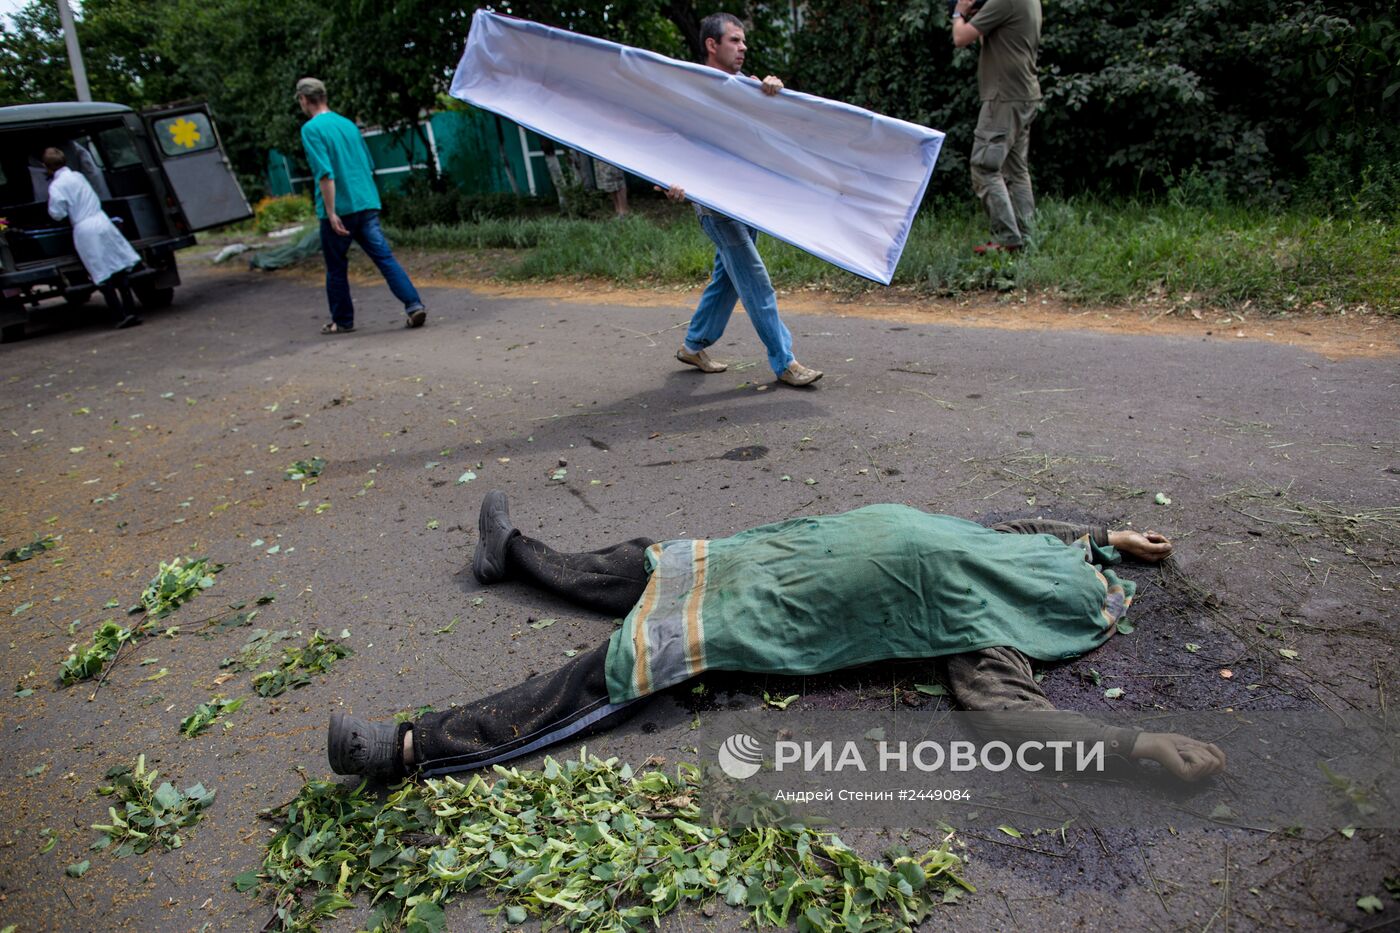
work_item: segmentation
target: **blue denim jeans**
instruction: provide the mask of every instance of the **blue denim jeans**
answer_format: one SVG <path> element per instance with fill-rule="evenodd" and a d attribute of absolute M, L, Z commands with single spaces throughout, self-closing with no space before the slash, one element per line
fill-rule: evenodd
<path fill-rule="evenodd" d="M 354 311 L 348 279 L 348 252 L 352 243 L 358 243 L 380 271 L 394 296 L 404 304 L 406 315 L 424 306 L 420 297 L 405 271 L 395 258 L 379 224 L 377 209 L 343 214 L 340 218 L 350 236 L 338 236 L 331 228 L 328 220 L 322 219 L 320 223 L 321 240 L 326 269 L 326 290 L 332 319 L 337 326 L 348 328 L 354 326 Z"/>
<path fill-rule="evenodd" d="M 722 215 L 705 214 L 700 217 L 701 227 L 717 247 L 712 278 L 702 295 L 691 320 L 685 340 L 686 347 L 693 351 L 711 346 L 722 336 L 738 298 L 742 300 L 750 320 L 767 351 L 768 361 L 775 374 L 783 372 L 793 360 L 791 334 L 779 318 L 776 297 L 769 275 L 756 247 L 757 230 Z"/>

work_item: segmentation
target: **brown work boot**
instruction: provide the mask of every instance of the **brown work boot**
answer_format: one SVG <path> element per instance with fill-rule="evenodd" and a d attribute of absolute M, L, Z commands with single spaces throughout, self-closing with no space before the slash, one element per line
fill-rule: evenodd
<path fill-rule="evenodd" d="M 712 360 L 704 349 L 692 352 L 683 345 L 676 353 L 676 357 L 679 361 L 695 367 L 706 373 L 714 373 L 725 372 L 728 368 L 728 364 Z"/>
<path fill-rule="evenodd" d="M 780 381 L 792 386 L 799 387 L 810 385 L 823 377 L 823 372 L 804 366 L 795 360 L 778 376 Z"/>

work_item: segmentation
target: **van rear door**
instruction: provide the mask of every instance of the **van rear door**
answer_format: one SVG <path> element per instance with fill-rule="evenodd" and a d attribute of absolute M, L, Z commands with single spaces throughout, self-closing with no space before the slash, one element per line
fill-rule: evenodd
<path fill-rule="evenodd" d="M 193 232 L 249 218 L 253 214 L 224 153 L 206 105 L 188 105 L 144 112 L 143 116 L 166 176 Z"/>

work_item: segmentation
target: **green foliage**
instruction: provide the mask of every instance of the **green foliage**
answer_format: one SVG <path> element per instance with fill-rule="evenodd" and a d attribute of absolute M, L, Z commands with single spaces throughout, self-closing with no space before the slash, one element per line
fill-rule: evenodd
<path fill-rule="evenodd" d="M 175 83 L 175 67 L 160 55 L 150 40 L 162 30 L 165 4 L 156 0 L 86 0 L 79 9 L 74 5 L 92 99 L 113 101 L 140 108 L 186 96 Z M 12 13 L 9 27 L 0 18 L 0 106 L 49 100 L 73 100 L 76 96 L 56 3 L 32 0 Z"/>
<path fill-rule="evenodd" d="M 245 703 L 244 697 L 229 701 L 221 695 L 214 695 L 208 702 L 199 704 L 194 713 L 182 720 L 180 726 L 180 733 L 189 739 L 199 735 L 225 714 L 234 712 Z"/>
<path fill-rule="evenodd" d="M 311 674 L 328 672 L 337 660 L 353 655 L 353 651 L 341 642 L 324 636 L 318 630 L 303 648 L 284 648 L 282 661 L 277 668 L 257 674 L 251 682 L 256 693 L 264 697 L 278 696 L 290 689 L 298 689 L 311 683 Z"/>
<path fill-rule="evenodd" d="M 403 229 L 481 221 L 490 219 L 547 216 L 558 213 L 555 201 L 503 193 L 467 194 L 443 177 L 431 178 L 424 174 L 412 174 L 397 190 L 384 193 L 381 218 L 385 225 Z"/>
<path fill-rule="evenodd" d="M 304 488 L 316 482 L 327 462 L 323 457 L 315 457 L 296 461 L 284 470 L 286 480 L 300 481 Z"/>
<path fill-rule="evenodd" d="M 1219 186 L 1202 173 L 1190 173 L 1164 197 L 1124 200 L 1043 198 L 1039 204 L 1036 242 L 1021 254 L 975 257 L 968 245 L 986 239 L 985 222 L 970 199 L 920 214 L 912 228 L 894 283 L 939 296 L 976 291 L 1043 290 L 1074 300 L 1101 302 L 1148 301 L 1209 307 L 1249 306 L 1266 312 L 1363 306 L 1400 314 L 1400 224 L 1352 213 L 1324 217 L 1305 210 L 1278 211 L 1220 202 Z M 709 270 L 714 248 L 688 216 L 661 223 L 636 214 L 624 220 L 599 223 L 554 219 L 499 221 L 391 232 L 397 244 L 411 249 L 528 249 L 519 262 L 499 272 L 505 278 L 538 279 L 585 276 L 627 283 L 701 283 Z M 761 247 L 772 281 L 781 289 L 818 285 L 855 293 L 873 286 L 787 244 L 764 238 Z"/>
<path fill-rule="evenodd" d="M 1032 171 L 1042 191 L 1110 190 L 1135 193 L 1160 188 L 1193 167 L 1205 172 L 1234 196 L 1279 198 L 1308 174 L 1307 156 L 1321 153 L 1357 172 L 1365 162 L 1376 173 L 1394 170 L 1400 135 L 1400 32 L 1392 13 L 1375 5 L 1306 3 L 1299 0 L 1158 0 L 1127 6 L 1106 0 L 1068 0 L 1046 5 L 1039 65 L 1045 108 L 1033 131 Z M 796 35 L 796 65 L 790 85 L 948 131 L 933 193 L 966 192 L 966 159 L 979 106 L 975 77 L 977 49 L 953 50 L 945 4 L 931 0 L 892 5 L 878 0 L 812 0 L 804 5 L 804 28 Z"/>
<path fill-rule="evenodd" d="M 1033 132 L 1032 169 L 1041 192 L 1108 191 L 1133 195 L 1162 190 L 1194 167 L 1232 196 L 1279 201 L 1301 194 L 1326 207 L 1393 212 L 1400 196 L 1400 25 L 1387 5 L 1296 0 L 1156 0 L 1130 6 L 1105 0 L 1066 0 L 1046 5 L 1040 68 L 1046 107 Z M 79 26 L 94 97 L 138 106 L 184 98 L 208 99 L 236 168 L 244 177 L 261 177 L 268 148 L 299 154 L 301 116 L 291 95 L 296 78 L 311 73 L 327 81 L 333 108 L 366 125 L 405 127 L 437 105 L 466 38 L 471 8 L 425 0 L 380 4 L 349 0 L 85 0 Z M 930 193 L 967 197 L 966 159 L 978 110 L 975 48 L 953 50 L 944 0 L 809 0 L 801 4 L 728 4 L 749 23 L 747 72 L 780 75 L 790 86 L 942 129 L 949 133 Z M 515 0 L 501 8 L 519 16 L 684 58 L 699 58 L 698 21 L 712 9 L 689 0 Z M 55 6 L 48 0 L 31 0 L 0 26 L 0 104 L 73 98 L 72 84 Z M 463 204 L 432 177 L 417 220 L 407 199 L 392 217 L 397 225 L 448 223 L 494 213 Z"/>
<path fill-rule="evenodd" d="M 223 570 L 223 565 L 209 563 L 207 558 L 183 559 L 176 557 L 169 563 L 161 562 L 157 574 L 142 593 L 140 599 L 140 608 L 146 612 L 149 619 L 159 619 L 170 614 L 201 591 L 215 585 L 214 575 Z"/>
<path fill-rule="evenodd" d="M 6 551 L 0 558 L 14 562 L 26 561 L 43 552 L 57 547 L 57 539 L 50 535 L 46 535 L 25 545 Z"/>
<path fill-rule="evenodd" d="M 70 646 L 70 654 L 61 664 L 60 676 L 63 684 L 68 685 L 95 677 L 107 663 L 115 658 L 124 643 L 137 640 L 152 628 L 155 621 L 169 615 L 200 592 L 214 585 L 214 575 L 223 570 L 223 565 L 210 564 L 207 558 L 183 559 L 177 557 L 169 563 L 161 562 L 157 574 L 142 593 L 139 602 L 130 612 L 145 612 L 140 625 L 132 629 L 122 628 L 109 619 L 94 631 L 92 644 L 80 650 L 76 644 Z"/>
<path fill-rule="evenodd" d="M 276 197 L 267 197 L 260 200 L 254 207 L 255 215 L 254 226 L 259 233 L 266 234 L 297 223 L 314 219 L 316 215 L 314 205 L 310 196 L 294 194 Z"/>
<path fill-rule="evenodd" d="M 260 628 L 253 630 L 237 655 L 226 657 L 220 662 L 220 668 L 236 673 L 247 671 L 259 666 L 269 657 L 277 643 L 283 640 L 300 636 L 300 632 L 293 632 L 289 630 L 281 630 L 274 632 Z"/>
<path fill-rule="evenodd" d="M 213 803 L 215 792 L 198 783 L 180 792 L 169 782 L 154 784 L 160 772 L 153 769 L 147 771 L 142 753 L 134 764 L 114 767 L 105 774 L 112 783 L 98 788 L 98 794 L 115 797 L 121 806 L 108 807 L 110 824 L 93 824 L 92 828 L 104 834 L 90 847 L 98 851 L 117 843 L 114 853 L 118 858 L 135 853 L 141 854 L 156 846 L 169 850 L 182 847 L 183 843 L 177 830 L 195 825 L 202 818 L 203 810 Z"/>
<path fill-rule="evenodd" d="M 132 631 L 108 620 L 93 632 L 93 643 L 79 650 L 77 643 L 69 647 L 70 655 L 61 663 L 60 678 L 62 683 L 66 686 L 95 677 L 116 654 L 122 644 L 134 638 Z"/>
<path fill-rule="evenodd" d="M 916 857 L 896 852 L 885 865 L 864 860 L 832 834 L 795 826 L 727 830 L 706 825 L 695 801 L 699 769 L 683 764 L 674 778 L 657 771 L 637 775 L 614 759 L 600 760 L 583 753 L 578 760 L 546 760 L 541 771 L 495 768 L 493 781 L 476 774 L 465 783 L 449 778 L 405 785 L 380 801 L 358 788 L 318 781 L 308 783 L 285 810 L 285 824 L 269 842 L 262 867 L 233 879 L 239 891 L 264 886 L 271 893 L 281 930 L 309 930 L 361 897 L 376 907 L 366 926 L 377 929 L 442 930 L 446 925 L 445 904 L 457 893 L 482 889 L 501 901 L 489 911 L 516 925 L 533 916 L 575 930 L 649 929 L 683 903 L 725 902 L 750 913 L 757 926 L 792 926 L 808 931 L 908 929 L 925 918 L 950 886 L 969 887 L 956 875 L 961 861 L 945 845 Z"/>

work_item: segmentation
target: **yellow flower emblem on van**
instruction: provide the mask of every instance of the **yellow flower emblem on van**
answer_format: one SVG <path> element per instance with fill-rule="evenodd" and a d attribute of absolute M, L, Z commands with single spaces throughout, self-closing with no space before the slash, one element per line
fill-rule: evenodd
<path fill-rule="evenodd" d="M 197 126 L 194 122 L 182 117 L 171 124 L 167 127 L 174 143 L 179 146 L 186 148 L 194 148 L 202 138 Z"/>

